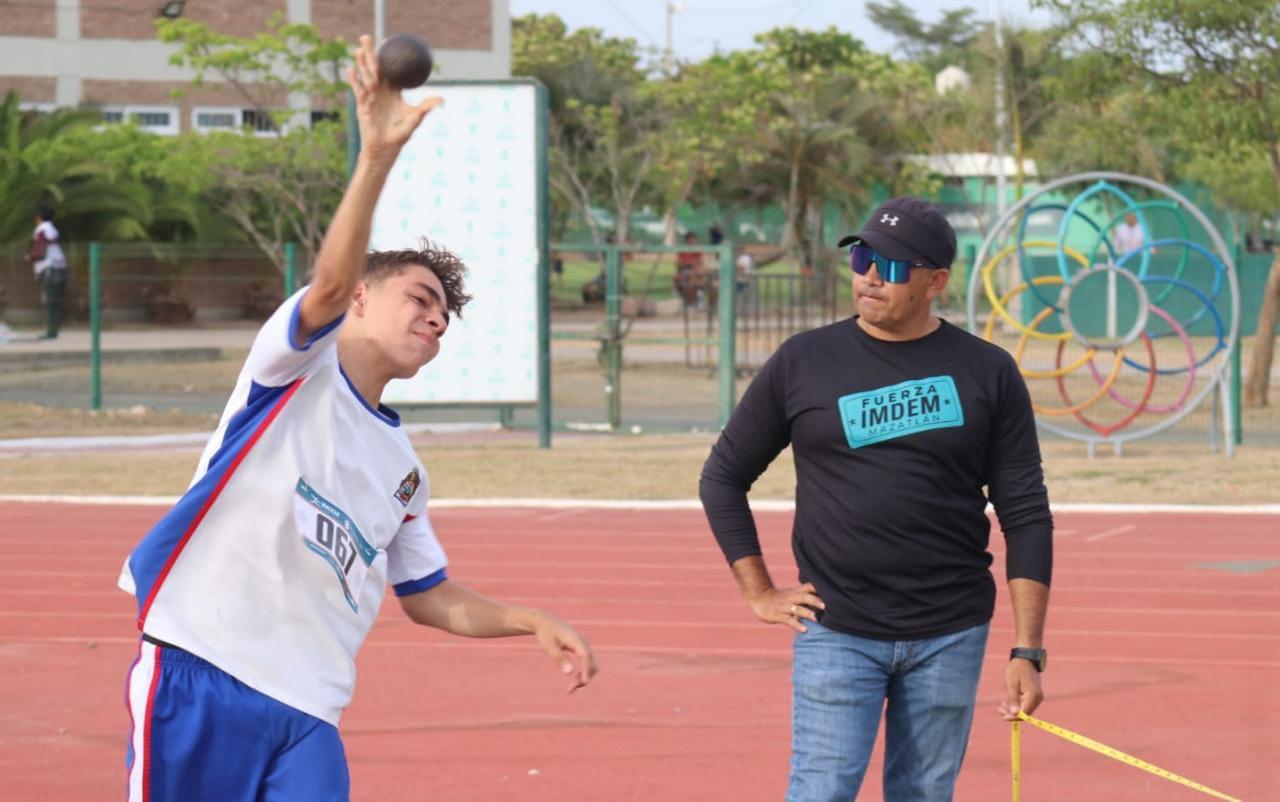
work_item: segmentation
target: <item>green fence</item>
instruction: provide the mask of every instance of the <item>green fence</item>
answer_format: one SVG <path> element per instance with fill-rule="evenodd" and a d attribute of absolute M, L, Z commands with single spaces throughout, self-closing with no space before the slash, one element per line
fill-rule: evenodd
<path fill-rule="evenodd" d="M 727 246 L 621 246 L 569 243 L 555 245 L 545 302 L 550 308 L 551 427 L 559 431 L 713 431 L 723 424 L 750 377 L 787 336 L 851 315 L 847 271 L 824 277 L 796 274 L 779 264 L 740 273 Z M 0 343 L 0 400 L 76 408 L 146 408 L 214 416 L 221 411 L 258 327 L 294 284 L 287 266 L 276 265 L 254 249 L 227 246 L 191 248 L 104 244 L 93 253 L 87 245 L 68 247 L 71 269 L 65 335 L 54 343 Z M 0 286 L 12 340 L 32 340 L 43 330 L 39 292 L 19 249 L 0 250 Z M 542 422 L 536 408 L 425 408 L 405 410 L 406 421 L 489 422 L 538 431 Z M 1270 255 L 1261 253 L 1242 259 L 1243 333 L 1252 330 Z M 1280 441 L 1272 409 L 1243 411 L 1247 443 Z M 1215 415 L 1208 405 L 1169 435 L 1204 442 Z M 699 254 L 702 265 L 681 281 L 675 265 L 680 254 Z M 96 275 L 101 305 L 91 304 L 91 285 Z M 956 324 L 965 325 L 952 306 L 940 310 Z M 1242 337 L 1245 361 L 1254 340 Z M 1037 273 L 1054 267 L 1036 264 Z"/>
<path fill-rule="evenodd" d="M 197 414 L 216 414 L 222 410 L 257 328 L 283 300 L 293 283 L 294 248 L 287 248 L 285 265 L 276 265 L 256 249 L 239 246 L 189 246 L 97 243 L 68 248 L 69 275 L 62 336 L 34 347 L 30 342 L 43 332 L 43 305 L 28 266 L 15 249 L 0 253 L 0 280 L 5 299 L 4 318 L 12 348 L 0 347 L 0 399 L 74 408 L 129 408 L 138 406 Z M 103 330 L 111 333 L 112 349 L 103 351 Z"/>
<path fill-rule="evenodd" d="M 726 422 L 736 398 L 734 344 L 735 294 L 718 288 L 735 286 L 733 255 L 729 246 L 658 246 L 581 243 L 553 243 L 559 287 L 553 294 L 563 300 L 581 298 L 581 304 L 561 304 L 552 311 L 553 413 L 559 428 L 593 430 L 712 429 Z M 690 354 L 697 350 L 714 353 L 714 359 L 694 360 Z"/>

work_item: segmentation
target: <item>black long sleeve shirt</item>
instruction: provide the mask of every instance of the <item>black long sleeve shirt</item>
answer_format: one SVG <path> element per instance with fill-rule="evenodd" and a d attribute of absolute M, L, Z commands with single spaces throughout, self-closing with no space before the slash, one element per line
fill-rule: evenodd
<path fill-rule="evenodd" d="M 802 582 L 812 582 L 827 608 L 818 617 L 824 626 L 864 637 L 897 640 L 937 637 L 991 620 L 996 588 L 990 571 L 988 494 L 1006 536 L 1006 576 L 1049 583 L 1052 563 L 1052 525 L 1030 398 L 1015 363 L 1008 353 L 945 322 L 924 338 L 902 342 L 878 340 L 861 329 L 853 318 L 791 337 L 773 354 L 749 386 L 703 468 L 699 491 L 710 526 L 728 562 L 761 552 L 747 497 L 751 485 L 785 447 L 793 447 L 797 483 L 792 545 Z"/>

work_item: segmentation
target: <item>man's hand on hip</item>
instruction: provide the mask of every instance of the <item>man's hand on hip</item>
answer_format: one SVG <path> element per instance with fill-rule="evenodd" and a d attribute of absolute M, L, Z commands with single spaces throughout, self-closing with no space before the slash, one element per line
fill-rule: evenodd
<path fill-rule="evenodd" d="M 788 588 L 768 588 L 749 598 L 748 601 L 754 614 L 763 622 L 773 624 L 784 624 L 798 632 L 807 632 L 802 620 L 818 621 L 816 611 L 825 609 L 825 605 L 817 595 L 815 587 L 809 582 L 798 587 Z"/>

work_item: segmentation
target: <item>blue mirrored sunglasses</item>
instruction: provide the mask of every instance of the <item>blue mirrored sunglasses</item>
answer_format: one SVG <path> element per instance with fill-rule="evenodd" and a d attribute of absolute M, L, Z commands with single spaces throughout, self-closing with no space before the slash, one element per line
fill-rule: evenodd
<path fill-rule="evenodd" d="M 928 267 L 925 263 L 918 261 L 914 262 L 907 260 L 891 259 L 879 253 L 869 246 L 856 244 L 851 247 L 851 268 L 857 275 L 865 275 L 874 263 L 880 276 L 889 283 L 908 283 L 911 267 Z"/>

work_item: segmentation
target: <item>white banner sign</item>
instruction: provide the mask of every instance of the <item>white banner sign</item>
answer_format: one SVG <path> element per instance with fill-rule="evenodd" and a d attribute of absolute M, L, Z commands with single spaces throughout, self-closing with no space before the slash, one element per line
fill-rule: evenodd
<path fill-rule="evenodd" d="M 403 94 L 410 104 L 434 94 L 444 98 L 444 104 L 432 112 L 405 146 L 387 182 L 374 214 L 370 247 L 376 250 L 416 248 L 424 237 L 460 256 L 469 268 L 466 289 L 475 299 L 452 321 L 437 358 L 413 378 L 389 384 L 383 399 L 391 403 L 532 403 L 537 401 L 537 280 L 539 260 L 537 118 L 537 88 L 530 84 L 429 85 Z"/>

